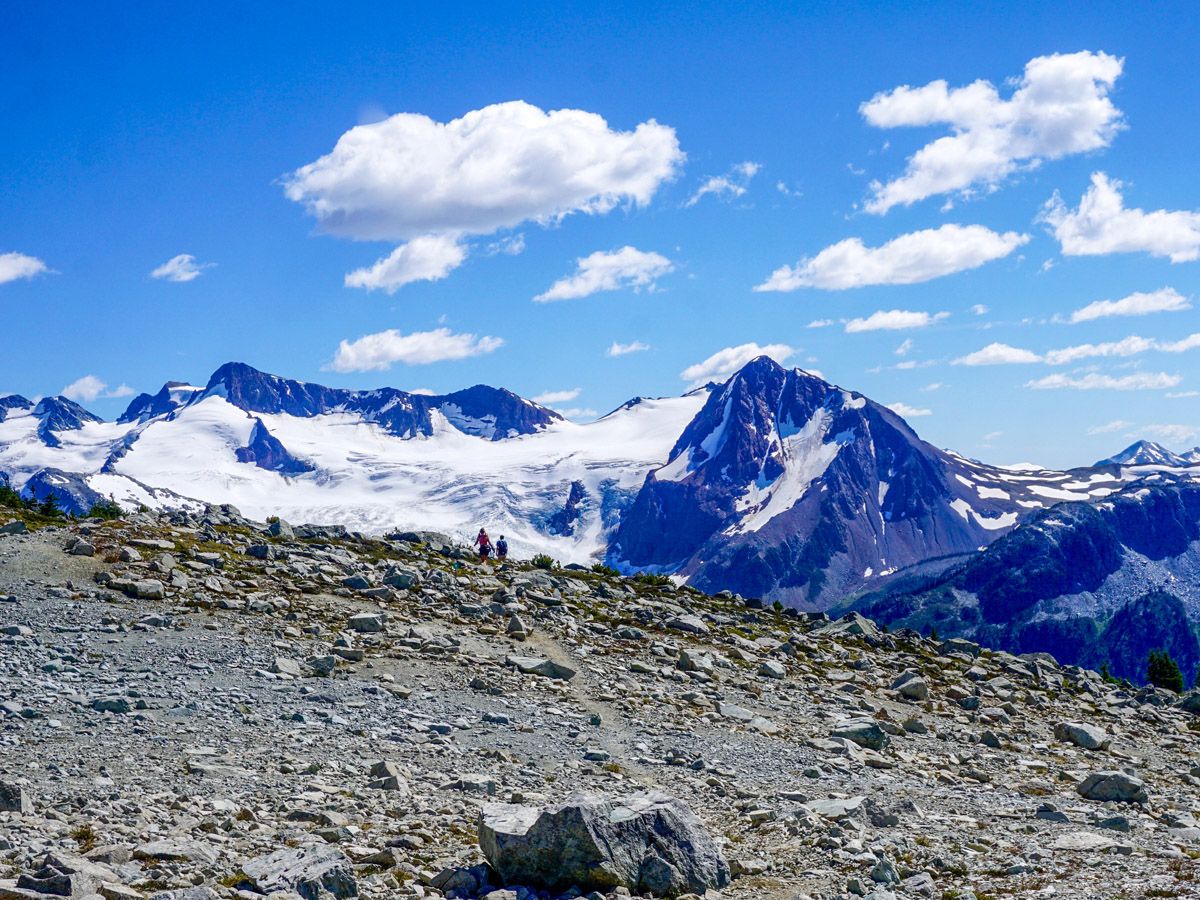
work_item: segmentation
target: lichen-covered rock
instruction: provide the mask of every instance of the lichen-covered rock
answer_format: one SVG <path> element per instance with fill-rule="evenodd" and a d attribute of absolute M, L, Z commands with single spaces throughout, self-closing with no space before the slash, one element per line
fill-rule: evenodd
<path fill-rule="evenodd" d="M 481 850 L 506 884 L 560 890 L 574 886 L 584 890 L 611 890 L 621 887 L 665 898 L 725 887 L 730 881 L 730 867 L 695 815 L 683 802 L 660 792 L 647 792 L 618 800 L 577 793 L 561 803 L 543 808 L 496 804 L 483 807 L 478 830 Z"/>

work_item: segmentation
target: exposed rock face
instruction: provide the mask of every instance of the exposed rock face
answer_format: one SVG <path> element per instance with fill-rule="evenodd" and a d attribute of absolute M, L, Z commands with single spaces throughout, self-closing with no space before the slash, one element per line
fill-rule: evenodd
<path fill-rule="evenodd" d="M 562 803 L 542 809 L 502 804 L 485 806 L 479 819 L 480 848 L 505 883 L 560 890 L 575 886 L 583 890 L 609 890 L 620 887 L 665 898 L 724 887 L 731 878 L 728 864 L 691 811 L 683 802 L 656 791 L 616 801 L 585 794 L 574 795 Z"/>
<path fill-rule="evenodd" d="M 260 419 L 256 419 L 247 446 L 236 450 L 237 459 L 241 462 L 251 463 L 261 468 L 287 475 L 296 475 L 315 470 L 316 466 L 306 460 L 300 459 L 292 455 L 277 438 L 272 435 Z"/>
<path fill-rule="evenodd" d="M 437 412 L 453 426 L 466 433 L 497 440 L 520 434 L 530 434 L 561 418 L 558 414 L 525 400 L 506 390 L 480 385 L 446 395 L 428 396 L 387 388 L 370 391 L 352 391 L 292 380 L 262 372 L 242 363 L 228 363 L 214 372 L 203 392 L 196 393 L 197 400 L 214 395 L 221 396 L 237 407 L 251 413 L 270 414 L 286 413 L 293 416 L 310 417 L 336 411 L 358 413 L 395 436 L 431 435 L 434 427 L 433 413 Z"/>
<path fill-rule="evenodd" d="M 1174 589 L 1188 597 L 1186 585 L 1200 572 L 1200 484 L 1169 476 L 1135 483 L 1102 501 L 1064 503 L 1040 512 L 964 564 L 936 577 L 914 577 L 856 601 L 854 608 L 879 621 L 923 631 L 935 626 L 940 634 L 965 636 L 1016 653 L 1048 652 L 1062 662 L 1097 668 L 1106 664 L 1113 675 L 1144 683 L 1149 650 L 1166 648 L 1179 664 L 1189 684 L 1200 669 L 1200 645 L 1191 623 L 1200 613 L 1193 599 L 1191 614 Z M 1148 583 L 1168 586 L 1147 591 Z"/>
<path fill-rule="evenodd" d="M 90 487 L 83 476 L 47 467 L 36 472 L 27 479 L 21 489 L 21 496 L 41 502 L 53 495 L 62 511 L 76 516 L 84 515 L 98 502 L 105 499 L 101 494 Z"/>
<path fill-rule="evenodd" d="M 888 571 L 934 558 L 972 553 L 1017 523 L 1015 497 L 1023 489 L 1007 482 L 1003 473 L 948 454 L 923 441 L 890 409 L 798 369 L 786 370 L 765 356 L 752 362 L 715 390 L 673 447 L 667 465 L 651 472 L 616 534 L 609 555 L 616 564 L 668 567 L 690 577 L 688 582 L 704 590 L 726 589 L 803 608 L 822 607 Z M 1004 488 L 977 490 L 977 484 L 1004 483 Z"/>
<path fill-rule="evenodd" d="M 37 434 L 48 447 L 59 447 L 61 442 L 54 432 L 78 430 L 86 424 L 103 422 L 100 418 L 73 401 L 61 396 L 44 398 L 33 409 L 33 416 L 40 420 Z"/>
<path fill-rule="evenodd" d="M 264 895 L 279 891 L 294 891 L 306 900 L 327 900 L 333 898 L 358 897 L 358 888 L 349 859 L 335 846 L 318 846 L 309 848 L 285 849 L 248 861 L 241 867 L 250 888 Z"/>

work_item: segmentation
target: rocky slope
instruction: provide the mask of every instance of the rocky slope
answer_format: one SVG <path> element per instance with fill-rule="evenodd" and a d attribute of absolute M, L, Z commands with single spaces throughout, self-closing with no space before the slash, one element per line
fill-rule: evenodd
<path fill-rule="evenodd" d="M 1114 675 L 1142 682 L 1149 650 L 1167 648 L 1183 668 L 1189 685 L 1200 668 L 1200 644 L 1195 633 L 1200 607 L 1200 484 L 1170 475 L 1151 475 L 1100 502 L 1062 504 L 1035 514 L 1022 527 L 996 541 L 983 552 L 940 576 L 909 578 L 855 600 L 852 608 L 891 624 L 967 637 L 1013 652 L 1051 652 L 1064 661 L 1096 667 L 1107 665 Z"/>
<path fill-rule="evenodd" d="M 526 884 L 499 885 L 483 854 L 523 878 L 554 878 L 565 868 L 512 838 L 512 824 L 583 789 L 598 798 L 588 809 L 621 810 L 617 822 L 651 815 L 677 830 L 691 813 L 721 859 L 652 838 L 673 871 L 711 872 L 710 898 L 925 897 L 1185 897 L 1197 892 L 1196 697 L 1126 691 L 1043 655 L 1018 657 L 955 640 L 938 645 L 911 632 L 883 632 L 866 619 L 775 612 L 754 601 L 577 569 L 481 568 L 442 536 L 413 533 L 372 540 L 337 528 L 250 523 L 229 507 L 201 510 L 41 527 L 0 526 L 0 899 L 97 894 L 105 898 L 464 897 L 516 900 L 563 895 Z M 641 831 L 619 827 L 607 853 L 625 860 Z M 639 895 L 668 870 L 642 862 Z M 679 799 L 683 813 L 665 800 L 637 799 L 646 790 Z M 588 896 L 615 898 L 631 892 L 612 887 Z"/>

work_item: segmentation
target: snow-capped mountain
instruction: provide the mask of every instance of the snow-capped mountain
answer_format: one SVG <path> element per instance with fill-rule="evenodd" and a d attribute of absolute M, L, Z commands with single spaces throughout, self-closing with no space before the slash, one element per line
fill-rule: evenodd
<path fill-rule="evenodd" d="M 1167 648 L 1192 679 L 1200 664 L 1200 645 L 1193 626 L 1200 621 L 1200 483 L 1175 473 L 1152 473 L 1103 500 L 1062 504 L 1034 514 L 1021 526 L 960 565 L 939 576 L 901 579 L 853 604 L 856 609 L 883 622 L 926 630 L 933 625 L 942 636 L 964 636 L 1017 653 L 1048 651 L 1062 662 L 1097 667 L 1106 663 L 1115 675 L 1142 682 L 1149 649 Z"/>
<path fill-rule="evenodd" d="M 920 439 L 899 415 L 859 394 L 838 388 L 801 369 L 786 370 L 766 357 L 755 360 L 714 391 L 672 449 L 666 465 L 652 472 L 614 537 L 609 556 L 623 564 L 682 573 L 697 586 L 777 599 L 797 607 L 821 607 L 882 577 L 917 564 L 975 552 L 1015 526 L 1021 514 L 1059 500 L 1104 496 L 1120 485 L 1112 476 L 1011 470 L 988 466 L 938 449 Z"/>
<path fill-rule="evenodd" d="M 83 512 L 100 497 L 153 507 L 232 502 L 250 516 L 336 524 L 375 533 L 395 528 L 436 529 L 467 538 L 481 525 L 507 536 L 516 554 L 545 552 L 565 562 L 607 559 L 623 566 L 671 572 L 707 588 L 727 588 L 800 606 L 827 605 L 847 594 L 871 589 L 897 572 L 938 569 L 989 544 L 1031 513 L 1059 501 L 1100 499 L 1143 474 L 1137 464 L 1065 471 L 993 468 L 923 442 L 897 414 L 861 395 L 761 357 L 727 380 L 673 399 L 633 399 L 594 423 L 576 424 L 511 392 L 481 385 L 438 397 L 387 389 L 352 391 L 282 378 L 239 363 L 225 364 L 202 386 L 169 381 L 158 393 L 138 395 L 116 422 L 104 422 L 67 399 L 0 398 L 0 472 L 28 496 L 55 493 L 68 508 Z"/>
<path fill-rule="evenodd" d="M 1195 448 L 1178 455 L 1158 443 L 1143 440 L 1139 440 L 1115 455 L 1094 463 L 1096 467 L 1111 466 L 1156 466 L 1172 468 L 1186 467 L 1200 462 L 1200 448 Z"/>

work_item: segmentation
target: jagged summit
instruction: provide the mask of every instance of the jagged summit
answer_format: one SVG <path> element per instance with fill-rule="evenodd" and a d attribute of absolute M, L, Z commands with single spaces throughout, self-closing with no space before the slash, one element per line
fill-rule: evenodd
<path fill-rule="evenodd" d="M 1176 467 L 1185 467 L 1200 461 L 1200 447 L 1183 454 L 1176 454 L 1159 443 L 1143 440 L 1138 440 L 1117 454 L 1097 462 L 1094 466 L 1135 466 L 1150 465 Z"/>

